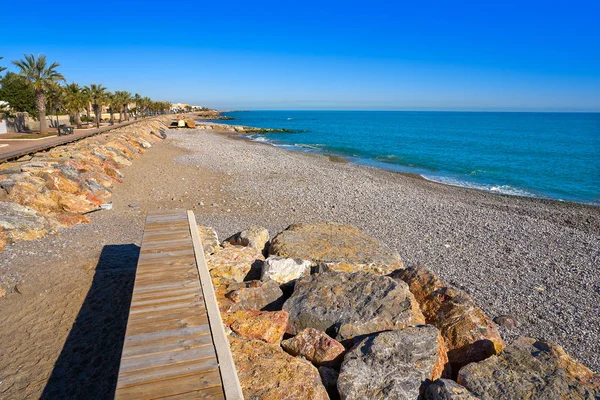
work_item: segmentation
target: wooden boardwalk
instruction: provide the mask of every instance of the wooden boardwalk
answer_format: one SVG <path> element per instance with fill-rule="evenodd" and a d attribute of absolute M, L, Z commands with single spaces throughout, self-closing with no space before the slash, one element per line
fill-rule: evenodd
<path fill-rule="evenodd" d="M 139 260 L 122 354 L 115 399 L 153 399 L 158 398 L 181 399 L 243 399 L 230 351 L 221 320 L 209 273 L 206 266 L 194 216 L 191 211 L 175 210 L 148 213 Z"/>

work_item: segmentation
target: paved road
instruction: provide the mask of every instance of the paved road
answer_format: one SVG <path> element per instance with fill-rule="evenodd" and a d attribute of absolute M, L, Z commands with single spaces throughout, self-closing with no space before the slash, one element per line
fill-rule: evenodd
<path fill-rule="evenodd" d="M 125 122 L 94 129 L 79 130 L 72 134 L 68 135 L 51 137 L 38 140 L 2 140 L 0 137 L 0 162 L 2 162 L 47 149 L 75 141 L 114 129 L 132 124 L 140 120 L 132 120 Z"/>

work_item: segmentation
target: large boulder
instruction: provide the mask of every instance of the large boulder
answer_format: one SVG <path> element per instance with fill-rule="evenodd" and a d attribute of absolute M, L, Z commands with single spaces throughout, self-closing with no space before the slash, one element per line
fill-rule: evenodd
<path fill-rule="evenodd" d="M 237 282 L 259 279 L 264 258 L 261 252 L 256 249 L 249 247 L 227 245 L 222 249 L 213 254 L 206 257 L 206 262 L 212 278 L 218 277 L 233 280 Z"/>
<path fill-rule="evenodd" d="M 422 267 L 413 267 L 403 270 L 396 271 L 390 275 L 400 281 L 406 282 L 419 304 L 427 323 L 436 326 L 440 331 L 448 349 L 448 355 L 450 362 L 455 370 L 471 362 L 481 361 L 492 355 L 497 354 L 504 348 L 504 343 L 493 321 L 478 307 L 470 296 L 463 291 L 447 286 L 433 273 Z"/>
<path fill-rule="evenodd" d="M 469 364 L 461 369 L 458 374 L 458 382 L 474 394 L 483 400 L 505 399 L 509 400 L 532 399 L 547 399 L 551 400 L 572 399 L 600 399 L 600 376 L 595 374 L 580 363 L 568 356 L 560 346 L 531 338 L 520 338 L 498 355 L 491 357 L 481 362 Z"/>
<path fill-rule="evenodd" d="M 215 292 L 219 307 L 222 312 L 231 312 L 241 310 L 274 310 L 281 309 L 283 302 L 283 293 L 278 283 L 271 281 L 264 282 L 255 280 L 246 282 L 237 282 L 230 280 L 217 278 L 213 278 L 213 283 L 215 287 Z"/>
<path fill-rule="evenodd" d="M 254 310 L 241 310 L 230 313 L 223 314 L 223 323 L 231 329 L 235 333 L 245 338 L 261 340 L 267 343 L 274 344 L 280 343 L 286 330 L 289 314 L 284 311 L 280 311 L 270 312 Z"/>
<path fill-rule="evenodd" d="M 311 261 L 280 257 L 276 256 L 271 256 L 266 259 L 262 269 L 261 280 L 272 280 L 282 284 L 286 284 L 294 281 L 301 277 L 310 275 L 312 263 Z"/>
<path fill-rule="evenodd" d="M 439 379 L 427 387 L 422 397 L 423 400 L 479 400 L 479 399 L 462 386 L 451 380 L 447 379 Z"/>
<path fill-rule="evenodd" d="M 265 249 L 266 245 L 269 240 L 269 234 L 268 230 L 262 227 L 252 226 L 252 227 L 234 235 L 225 240 L 227 242 L 233 245 L 245 246 L 246 247 L 251 247 L 258 250 L 262 253 Z"/>
<path fill-rule="evenodd" d="M 329 272 L 303 277 L 297 281 L 292 295 L 284 304 L 283 309 L 290 313 L 288 333 L 294 335 L 306 328 L 314 328 L 327 333 L 340 341 L 375 332 L 386 330 L 400 329 L 409 326 L 424 324 L 425 320 L 416 301 L 404 282 L 394 280 L 386 276 L 380 276 L 364 272 L 346 273 Z"/>
<path fill-rule="evenodd" d="M 323 332 L 312 328 L 306 328 L 292 338 L 285 340 L 281 343 L 282 348 L 294 356 L 301 356 L 319 366 L 340 365 L 346 350 L 343 345 Z"/>
<path fill-rule="evenodd" d="M 312 224 L 294 224 L 274 237 L 269 248 L 270 254 L 288 258 L 293 258 L 313 261 L 317 263 L 324 263 L 331 269 L 342 272 L 364 271 L 379 274 L 387 274 L 393 271 L 404 267 L 399 254 L 393 251 L 381 242 L 351 226 L 333 223 L 316 223 Z"/>
<path fill-rule="evenodd" d="M 272 345 L 256 340 L 239 339 L 229 336 L 231 351 L 245 400 L 304 400 L 308 399 L 315 400 L 328 400 L 329 398 L 325 388 L 322 383 L 318 370 L 310 362 L 291 356 L 283 351 L 279 346 Z"/>
<path fill-rule="evenodd" d="M 423 384 L 441 377 L 444 371 L 447 360 L 444 342 L 436 328 L 430 325 L 415 327 L 409 327 L 404 329 L 378 333 L 364 337 L 347 353 L 341 367 L 337 385 L 340 394 L 343 399 L 399 399 L 413 400 L 418 398 Z"/>

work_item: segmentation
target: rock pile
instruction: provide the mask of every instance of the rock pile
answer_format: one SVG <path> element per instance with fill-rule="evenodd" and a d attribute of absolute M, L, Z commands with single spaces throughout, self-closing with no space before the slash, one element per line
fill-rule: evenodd
<path fill-rule="evenodd" d="M 229 238 L 219 245 L 213 229 L 200 227 L 212 244 L 205 246 L 207 261 L 230 342 L 245 399 L 438 399 L 498 399 L 547 398 L 594 399 L 600 397 L 600 377 L 568 356 L 559 346 L 523 337 L 506 349 L 493 321 L 474 302 L 468 294 L 446 284 L 422 266 L 405 268 L 399 255 L 376 240 L 350 226 L 323 223 L 293 225 L 270 241 L 265 229 L 254 227 Z"/>
<path fill-rule="evenodd" d="M 160 140 L 169 118 L 165 116 L 151 120 L 141 121 L 135 124 L 81 140 L 71 144 L 61 146 L 10 162 L 0 164 L 0 252 L 8 244 L 16 242 L 37 239 L 56 231 L 62 227 L 88 222 L 87 213 L 106 207 L 111 202 L 111 189 L 115 183 L 121 182 L 122 175 L 119 170 L 122 166 L 131 165 L 132 160 L 138 157 L 155 143 Z"/>

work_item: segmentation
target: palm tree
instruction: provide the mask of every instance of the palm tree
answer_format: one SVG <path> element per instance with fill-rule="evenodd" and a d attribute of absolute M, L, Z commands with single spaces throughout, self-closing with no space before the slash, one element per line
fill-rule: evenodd
<path fill-rule="evenodd" d="M 133 97 L 133 101 L 134 101 L 136 105 L 135 108 L 135 118 L 137 121 L 138 116 L 138 112 L 139 113 L 141 109 L 142 98 L 137 92 Z"/>
<path fill-rule="evenodd" d="M 57 83 L 52 83 L 48 88 L 45 94 L 47 103 L 46 105 L 46 109 L 52 111 L 56 116 L 56 128 L 58 133 L 61 134 L 59 129 L 60 125 L 59 120 L 59 114 L 64 108 L 64 101 L 65 97 L 64 92 L 64 88 Z"/>
<path fill-rule="evenodd" d="M 102 106 L 107 103 L 107 92 L 105 87 L 100 84 L 94 84 L 92 83 L 87 89 L 89 93 L 91 102 L 92 102 L 92 107 L 95 113 L 96 127 L 99 128 L 100 120 L 101 116 Z"/>
<path fill-rule="evenodd" d="M 85 105 L 84 107 L 86 111 L 87 122 L 88 126 L 91 119 L 91 103 L 92 101 L 90 88 L 87 86 L 83 86 L 81 92 L 82 90 L 82 96 L 85 100 Z"/>
<path fill-rule="evenodd" d="M 132 101 L 132 94 L 126 91 L 122 92 L 121 102 L 123 113 L 124 114 L 127 121 L 129 121 L 129 105 Z M 123 119 L 121 119 L 122 123 Z"/>
<path fill-rule="evenodd" d="M 128 105 L 131 100 L 131 93 L 124 91 L 115 91 L 115 107 L 119 110 L 120 118 L 120 122 L 123 122 L 127 117 Z"/>
<path fill-rule="evenodd" d="M 0 73 L 4 71 L 5 70 L 7 69 L 5 67 L 1 67 L 0 65 Z M 2 57 L 0 57 L 0 60 L 4 58 Z"/>
<path fill-rule="evenodd" d="M 118 98 L 117 92 L 114 93 L 108 92 L 106 94 L 106 101 L 109 108 L 108 110 L 110 114 L 110 124 L 113 125 L 114 123 L 114 113 L 117 108 L 118 111 L 118 106 L 120 102 Z"/>
<path fill-rule="evenodd" d="M 64 76 L 56 70 L 61 64 L 54 62 L 48 66 L 45 55 L 38 55 L 37 59 L 33 54 L 28 55 L 24 54 L 24 60 L 14 61 L 12 63 L 20 69 L 19 74 L 26 78 L 27 82 L 34 88 L 36 96 L 36 103 L 40 125 L 40 133 L 44 134 L 48 132 L 48 128 L 46 118 L 46 92 L 53 83 L 65 80 Z"/>
<path fill-rule="evenodd" d="M 81 128 L 81 120 L 80 113 L 86 106 L 89 107 L 89 103 L 83 90 L 77 83 L 69 83 L 65 88 L 65 107 L 67 110 L 73 117 L 75 121 L 77 128 Z"/>

